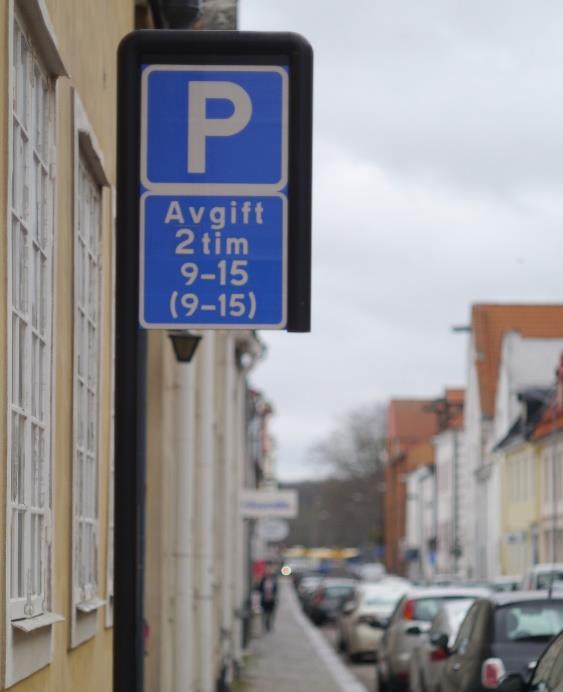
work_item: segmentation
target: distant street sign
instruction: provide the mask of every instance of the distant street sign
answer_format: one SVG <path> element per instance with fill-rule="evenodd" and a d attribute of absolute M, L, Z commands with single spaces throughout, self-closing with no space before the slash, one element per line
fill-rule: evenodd
<path fill-rule="evenodd" d="M 270 518 L 265 518 L 258 521 L 258 533 L 265 541 L 272 542 L 278 542 L 283 540 L 289 535 L 289 526 L 288 522 L 282 519 Z"/>
<path fill-rule="evenodd" d="M 224 44 L 221 56 L 190 61 L 188 54 L 176 62 L 144 61 L 141 68 L 140 121 L 140 222 L 139 321 L 144 328 L 252 328 L 308 331 L 310 278 L 310 49 L 302 39 L 293 35 L 272 35 L 273 45 L 264 51 L 264 35 L 260 35 L 261 49 L 257 52 L 250 33 L 246 52 L 240 39 L 233 42 L 230 55 Z"/>
<path fill-rule="evenodd" d="M 241 497 L 241 515 L 245 518 L 262 518 L 267 517 L 290 518 L 295 518 L 298 513 L 298 503 L 297 492 L 291 490 L 279 491 L 243 490 Z"/>

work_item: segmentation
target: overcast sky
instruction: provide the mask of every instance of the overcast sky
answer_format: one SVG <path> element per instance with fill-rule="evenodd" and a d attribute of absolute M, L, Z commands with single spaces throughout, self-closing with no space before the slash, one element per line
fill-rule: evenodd
<path fill-rule="evenodd" d="M 311 477 L 318 471 L 306 462 L 308 448 L 328 435 L 342 415 L 364 404 L 404 396 L 438 396 L 445 386 L 465 384 L 466 337 L 452 334 L 451 325 L 468 324 L 472 302 L 563 302 L 563 4 L 555 0 L 473 0 L 464 3 L 447 0 L 239 0 L 239 26 L 247 30 L 291 30 L 305 35 L 315 51 L 314 133 L 313 330 L 306 335 L 262 332 L 269 354 L 251 378 L 273 403 L 276 413 L 273 429 L 277 442 L 278 475 L 283 479 Z"/>

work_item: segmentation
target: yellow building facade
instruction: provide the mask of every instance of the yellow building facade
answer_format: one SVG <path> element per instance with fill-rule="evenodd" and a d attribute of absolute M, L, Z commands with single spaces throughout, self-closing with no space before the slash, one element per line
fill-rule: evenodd
<path fill-rule="evenodd" d="M 0 542 L 0 618 L 0 688 L 28 692 L 95 692 L 112 690 L 113 547 L 114 323 L 116 176 L 116 54 L 119 41 L 136 26 L 151 27 L 150 3 L 131 0 L 0 0 L 0 212 L 6 224 L 0 251 L 0 450 L 5 466 L 0 478 Z M 258 476 L 248 449 L 248 372 L 263 355 L 263 347 L 255 332 L 205 332 L 192 364 L 178 363 L 166 332 L 149 333 L 147 365 L 147 469 L 145 618 L 146 622 L 145 689 L 153 692 L 179 690 L 209 692 L 232 681 L 243 662 L 251 581 L 250 554 L 251 524 L 239 514 L 240 490 L 256 486 Z M 201 5 L 206 28 L 221 28 L 235 21 L 235 0 L 215 1 Z"/>
<path fill-rule="evenodd" d="M 5 466 L 0 478 L 0 542 L 0 616 L 4 625 L 0 630 L 0 680 L 3 688 L 26 691 L 111 690 L 112 669 L 112 582 L 110 485 L 112 481 L 113 248 L 114 244 L 116 119 L 116 48 L 122 37 L 134 28 L 134 0 L 0 0 L 0 212 L 5 230 L 0 248 L 0 452 Z"/>
<path fill-rule="evenodd" d="M 499 455 L 501 478 L 500 486 L 501 490 L 500 500 L 501 506 L 501 566 L 503 575 L 521 575 L 532 565 L 538 562 L 539 553 L 538 530 L 540 523 L 541 501 L 541 474 L 540 451 L 534 443 L 523 440 L 506 448 Z"/>

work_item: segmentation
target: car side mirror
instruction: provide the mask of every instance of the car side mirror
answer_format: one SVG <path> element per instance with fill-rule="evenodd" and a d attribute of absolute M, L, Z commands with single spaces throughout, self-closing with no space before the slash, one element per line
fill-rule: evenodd
<path fill-rule="evenodd" d="M 507 676 L 502 679 L 497 689 L 500 692 L 524 692 L 528 689 L 521 675 L 516 673 Z"/>
<path fill-rule="evenodd" d="M 408 627 L 404 632 L 408 635 L 418 636 L 422 634 L 422 630 L 419 626 L 415 625 Z"/>
<path fill-rule="evenodd" d="M 430 638 L 430 642 L 433 646 L 446 652 L 449 650 L 449 638 L 447 634 L 438 632 L 433 634 Z"/>

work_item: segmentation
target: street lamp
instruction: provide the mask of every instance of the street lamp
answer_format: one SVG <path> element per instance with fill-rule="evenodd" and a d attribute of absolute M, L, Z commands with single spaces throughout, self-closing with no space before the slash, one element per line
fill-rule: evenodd
<path fill-rule="evenodd" d="M 168 333 L 170 338 L 175 352 L 176 358 L 179 362 L 188 363 L 191 361 L 197 349 L 199 343 L 202 337 L 187 330 Z"/>

